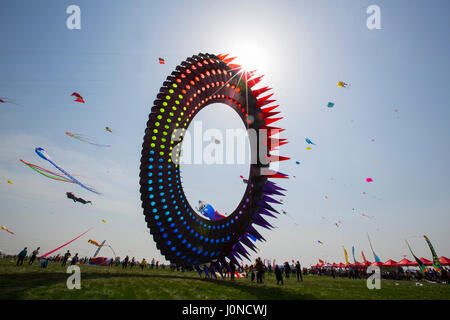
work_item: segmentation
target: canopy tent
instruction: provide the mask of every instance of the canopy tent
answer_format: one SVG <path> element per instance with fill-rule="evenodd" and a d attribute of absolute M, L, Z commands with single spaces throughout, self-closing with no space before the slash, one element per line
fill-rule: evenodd
<path fill-rule="evenodd" d="M 425 265 L 425 266 L 429 266 L 433 265 L 433 262 L 422 257 L 418 260 L 422 261 Z"/>
<path fill-rule="evenodd" d="M 382 267 L 384 264 L 381 262 L 374 262 L 369 266 L 373 266 Z"/>
<path fill-rule="evenodd" d="M 401 260 L 397 263 L 398 265 L 399 266 L 417 266 L 417 263 L 409 260 L 405 258 Z"/>
<path fill-rule="evenodd" d="M 388 260 L 384 263 L 383 264 L 384 267 L 394 267 L 398 266 L 398 263 L 395 261 L 391 259 Z"/>
<path fill-rule="evenodd" d="M 450 265 L 450 259 L 443 256 L 439 258 L 439 260 L 441 264 L 441 265 L 445 266 L 443 265 Z"/>

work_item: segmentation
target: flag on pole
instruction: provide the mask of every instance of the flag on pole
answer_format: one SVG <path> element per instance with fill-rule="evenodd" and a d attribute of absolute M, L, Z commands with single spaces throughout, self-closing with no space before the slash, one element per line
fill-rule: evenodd
<path fill-rule="evenodd" d="M 343 247 L 345 256 L 346 265 L 348 266 L 349 264 L 347 251 L 346 251 L 345 247 Z"/>
<path fill-rule="evenodd" d="M 405 240 L 406 243 L 412 255 L 418 264 L 419 268 L 420 267 L 422 274 L 425 274 L 425 270 L 426 266 L 425 265 L 420 259 L 415 256 L 410 247 L 408 242 Z"/>
<path fill-rule="evenodd" d="M 432 253 L 433 259 L 433 266 L 436 270 L 440 271 L 442 270 L 442 266 L 436 253 L 429 239 L 424 234 L 424 237 L 427 242 L 430 249 Z"/>

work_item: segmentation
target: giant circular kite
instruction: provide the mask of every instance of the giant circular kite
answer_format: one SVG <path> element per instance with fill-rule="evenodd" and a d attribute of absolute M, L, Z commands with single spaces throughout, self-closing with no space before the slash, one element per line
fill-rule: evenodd
<path fill-rule="evenodd" d="M 238 265 L 243 256 L 249 260 L 249 255 L 245 246 L 256 252 L 255 241 L 266 241 L 253 225 L 257 225 L 269 229 L 273 228 L 262 216 L 275 217 L 274 213 L 279 213 L 268 203 L 281 203 L 274 199 L 273 195 L 283 195 L 283 189 L 267 179 L 288 177 L 269 168 L 270 163 L 290 159 L 268 153 L 287 143 L 286 139 L 278 139 L 273 137 L 283 130 L 271 125 L 282 118 L 272 118 L 280 112 L 273 112 L 279 105 L 268 106 L 276 101 L 270 99 L 273 94 L 259 97 L 271 89 L 267 87 L 254 89 L 263 76 L 254 77 L 255 72 L 246 72 L 238 65 L 230 63 L 234 60 L 226 55 L 199 54 L 186 59 L 172 73 L 163 84 L 151 110 L 144 138 L 140 170 L 140 190 L 145 219 L 158 248 L 168 261 L 179 266 L 192 267 L 206 266 L 209 270 L 221 272 L 225 268 L 230 271 L 230 263 Z M 197 213 L 190 205 L 184 193 L 180 178 L 180 153 L 183 136 L 192 120 L 201 109 L 213 103 L 224 103 L 237 112 L 248 130 L 254 129 L 257 134 L 255 139 L 250 139 L 252 157 L 246 190 L 238 206 L 229 216 L 216 220 L 211 220 Z"/>

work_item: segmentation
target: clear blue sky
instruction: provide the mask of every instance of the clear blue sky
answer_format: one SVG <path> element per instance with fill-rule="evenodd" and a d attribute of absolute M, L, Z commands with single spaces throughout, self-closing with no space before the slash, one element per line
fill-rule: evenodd
<path fill-rule="evenodd" d="M 0 233 L 0 250 L 15 254 L 26 245 L 31 251 L 39 245 L 45 253 L 93 226 L 93 230 L 66 248 L 83 255 L 92 255 L 95 250 L 86 240 L 108 241 L 119 255 L 162 259 L 146 228 L 139 195 L 139 170 L 141 146 L 148 114 L 163 81 L 183 59 L 199 52 L 239 54 L 266 76 L 263 84 L 272 87 L 284 118 L 279 124 L 287 130 L 281 134 L 291 142 L 279 151 L 293 159 L 279 169 L 295 177 L 281 183 L 288 190 L 284 208 L 289 213 L 274 221 L 275 231 L 261 231 L 268 241 L 260 245 L 260 257 L 281 260 L 299 259 L 307 266 L 320 260 L 344 261 L 342 245 L 350 252 L 354 245 L 360 262 L 360 250 L 372 261 L 367 232 L 381 260 L 398 260 L 408 253 L 403 240 L 408 240 L 418 256 L 432 258 L 422 235 L 428 235 L 439 255 L 450 256 L 449 225 L 450 189 L 449 152 L 450 86 L 449 1 L 58 1 L 21 1 L 3 0 L 0 5 L 0 96 L 13 99 L 20 105 L 0 104 L 0 222 L 17 234 Z M 200 199 L 208 201 L 223 211 L 232 210 L 242 195 L 243 187 L 239 177 L 249 166 L 191 166 L 183 167 L 186 190 L 192 205 Z M 78 187 L 46 179 L 20 163 L 20 159 L 53 169 L 34 154 L 34 147 L 44 147 L 56 162 L 71 172 L 89 177 L 103 195 L 98 196 Z M 242 126 L 232 113 L 221 106 L 213 106 L 199 115 L 205 126 L 223 129 Z M 375 3 L 381 7 L 381 30 L 368 30 L 366 7 Z M 66 9 L 71 3 L 81 7 L 81 30 L 68 30 Z M 111 144 L 112 148 L 100 148 L 80 142 L 65 135 L 65 131 L 88 134 L 100 143 Z M 70 202 L 64 197 L 67 190 L 94 202 L 93 206 Z M 75 103 L 70 95 L 74 90 L 85 96 L 86 104 Z M 305 136 L 317 143 L 310 152 L 306 150 Z M 336 86 L 339 79 L 351 83 L 351 88 L 343 89 Z M 115 129 L 117 134 L 105 132 L 105 125 Z M 166 65 L 158 65 L 158 56 L 166 59 Z M 329 101 L 335 102 L 335 108 L 326 108 Z M 372 183 L 365 182 L 366 176 L 375 179 Z M 370 220 L 361 213 L 376 217 Z M 333 224 L 341 220 L 339 229 Z"/>

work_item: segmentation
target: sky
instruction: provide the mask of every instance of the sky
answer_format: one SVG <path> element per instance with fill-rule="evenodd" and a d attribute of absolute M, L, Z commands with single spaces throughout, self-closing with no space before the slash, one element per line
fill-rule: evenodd
<path fill-rule="evenodd" d="M 16 234 L 0 231 L 0 251 L 16 255 L 26 245 L 30 252 L 40 245 L 42 253 L 48 252 L 92 227 L 86 235 L 64 248 L 90 257 L 96 250 L 86 240 L 107 241 L 118 255 L 164 261 L 146 227 L 139 192 L 139 170 L 141 149 L 148 115 L 165 78 L 186 58 L 198 53 L 231 53 L 245 68 L 265 75 L 261 84 L 272 88 L 283 118 L 278 124 L 287 130 L 280 134 L 290 142 L 280 148 L 280 154 L 293 160 L 281 163 L 279 170 L 290 175 L 290 179 L 278 183 L 287 190 L 282 209 L 288 213 L 270 221 L 276 228 L 272 230 L 258 229 L 267 240 L 259 245 L 257 256 L 278 261 L 300 260 L 303 265 L 315 264 L 320 259 L 332 262 L 344 262 L 343 245 L 351 255 L 351 246 L 355 247 L 357 261 L 361 261 L 361 250 L 373 262 L 367 234 L 370 238 L 376 253 L 382 260 L 412 258 L 405 244 L 407 239 L 417 256 L 432 259 L 423 235 L 429 236 L 439 256 L 450 256 L 449 218 L 450 194 L 449 148 L 450 82 L 448 1 L 323 1 L 132 1 L 48 1 L 44 2 L 3 0 L 0 5 L 0 96 L 13 100 L 17 104 L 0 104 L 0 222 Z M 247 162 L 239 165 L 182 165 L 183 185 L 192 207 L 200 200 L 209 202 L 219 211 L 229 213 L 237 206 L 245 189 L 239 175 L 247 175 L 249 166 Z M 43 147 L 56 162 L 71 173 L 80 175 L 103 194 L 96 195 L 78 186 L 47 179 L 22 164 L 19 159 L 53 170 L 52 166 L 35 155 L 35 147 Z M 203 127 L 223 130 L 243 127 L 235 113 L 217 103 L 201 111 L 195 120 L 202 121 Z M 81 29 L 68 30 L 66 8 L 73 3 L 81 8 Z M 370 30 L 367 26 L 367 6 L 378 5 L 381 11 L 381 29 Z M 66 131 L 88 135 L 99 144 L 111 144 L 110 148 L 93 146 L 67 136 Z M 67 190 L 92 201 L 92 205 L 75 203 L 65 197 Z M 86 104 L 73 102 L 72 92 L 80 92 Z M 349 88 L 337 88 L 338 80 L 352 84 Z M 306 136 L 317 144 L 307 151 Z M 106 247 L 100 255 L 112 256 Z M 327 102 L 335 102 L 334 108 L 327 108 Z M 163 65 L 158 63 L 159 56 L 167 62 Z M 105 126 L 112 128 L 114 133 L 105 132 Z M 367 176 L 375 181 L 366 183 Z"/>

